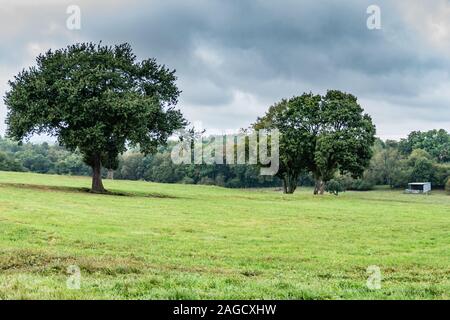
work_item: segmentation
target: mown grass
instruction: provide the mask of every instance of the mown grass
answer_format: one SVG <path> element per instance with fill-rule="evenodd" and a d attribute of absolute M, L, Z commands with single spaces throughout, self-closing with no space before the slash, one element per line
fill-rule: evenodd
<path fill-rule="evenodd" d="M 105 185 L 113 195 L 90 194 L 85 188 L 89 186 L 90 178 L 0 172 L 0 298 L 11 299 L 450 299 L 450 197 L 438 191 L 428 196 L 405 195 L 398 191 L 347 192 L 339 196 L 313 197 L 310 190 L 302 189 L 294 195 L 285 195 L 273 190 L 233 190 L 216 187 L 160 184 L 128 181 L 105 181 Z M 371 265 L 379 266 L 383 277 L 381 290 L 368 290 L 366 268 Z M 75 264 L 81 269 L 81 289 L 73 290 L 66 288 L 67 267 Z"/>

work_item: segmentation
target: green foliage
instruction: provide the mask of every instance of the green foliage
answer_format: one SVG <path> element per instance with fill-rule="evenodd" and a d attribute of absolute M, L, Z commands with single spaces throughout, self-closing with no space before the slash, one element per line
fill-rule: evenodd
<path fill-rule="evenodd" d="M 186 176 L 186 177 L 183 178 L 180 182 L 183 184 L 195 184 L 195 183 L 194 179 L 191 178 Z"/>
<path fill-rule="evenodd" d="M 399 166 L 399 162 L 401 158 L 401 154 L 398 150 L 398 143 L 394 141 L 386 141 L 386 143 L 378 139 L 377 139 L 373 149 L 374 154 L 371 160 L 370 165 L 368 169 L 365 174 L 365 180 L 370 180 L 373 184 L 382 185 L 388 185 L 392 187 L 395 187 L 396 176 L 398 173 Z"/>
<path fill-rule="evenodd" d="M 0 152 L 0 171 L 24 171 L 24 169 L 22 165 L 15 159 L 9 155 L 3 152 Z"/>
<path fill-rule="evenodd" d="M 175 72 L 157 64 L 154 58 L 138 62 L 129 44 L 117 45 L 113 47 L 86 43 L 82 43 L 54 51 L 50 50 L 38 56 L 37 65 L 21 72 L 9 84 L 11 88 L 6 94 L 4 101 L 8 108 L 7 121 L 7 136 L 20 141 L 34 134 L 46 133 L 57 138 L 59 143 L 72 151 L 79 150 L 86 164 L 93 167 L 94 179 L 98 179 L 101 165 L 114 169 L 118 166 L 117 157 L 126 150 L 127 145 L 139 147 L 143 153 L 154 153 L 158 145 L 165 143 L 167 139 L 175 130 L 184 126 L 185 122 L 180 112 L 174 108 L 180 93 L 175 84 Z M 104 190 L 101 181 L 93 181 L 93 189 Z"/>
<path fill-rule="evenodd" d="M 433 178 L 432 183 L 434 186 L 443 187 L 446 185 L 446 181 L 450 176 L 450 163 L 443 164 L 439 163 L 434 163 L 433 166 Z"/>
<path fill-rule="evenodd" d="M 287 100 L 283 100 L 270 108 L 264 117 L 258 119 L 254 125 L 255 129 L 268 129 L 277 128 L 280 132 L 280 168 L 278 175 L 284 182 L 286 193 L 292 193 L 295 189 L 298 178 L 304 172 L 312 172 L 316 182 L 316 188 L 315 193 L 323 193 L 326 182 L 332 179 L 337 171 L 350 174 L 355 177 L 361 176 L 368 165 L 372 155 L 371 147 L 374 143 L 375 128 L 370 117 L 362 109 L 353 95 L 330 89 L 325 96 L 307 94 Z"/>
<path fill-rule="evenodd" d="M 175 183 L 198 184 L 203 177 L 211 178 L 216 185 L 232 188 L 277 187 L 281 184 L 280 178 L 275 177 L 260 176 L 258 167 L 253 165 L 232 165 L 228 166 L 216 165 L 173 165 L 170 159 L 171 143 L 166 147 L 160 147 L 156 155 L 145 155 L 135 149 L 130 150 L 119 157 L 118 167 L 114 174 L 114 179 L 142 180 Z M 337 180 L 348 190 L 372 190 L 374 185 L 388 185 L 394 188 L 405 188 L 409 182 L 417 179 L 431 181 L 434 188 L 444 188 L 447 179 L 450 175 L 450 163 L 438 163 L 427 153 L 422 150 L 413 152 L 407 159 L 398 151 L 397 146 L 393 141 L 385 141 L 377 140 L 373 148 L 374 153 L 369 167 L 360 179 L 355 179 L 348 175 L 338 175 Z M 2 166 L 0 170 L 11 171 L 27 171 L 74 175 L 91 175 L 91 169 L 83 163 L 83 156 L 77 152 L 71 152 L 60 146 L 46 143 L 38 144 L 27 143 L 19 145 L 9 140 L 0 138 L 0 150 Z M 314 186 L 314 179 L 311 174 L 302 173 L 297 180 L 298 185 Z M 425 169 L 421 167 L 425 161 Z M 428 161 L 432 163 L 431 170 Z M 103 176 L 107 173 L 104 169 Z"/>
<path fill-rule="evenodd" d="M 374 186 L 374 184 L 367 180 L 363 179 L 355 179 L 350 186 L 348 186 L 347 190 L 362 191 L 368 191 L 373 190 Z"/>
<path fill-rule="evenodd" d="M 9 159 L 9 165 L 3 166 L 0 170 L 11 171 L 29 171 L 43 173 L 81 175 L 87 175 L 91 174 L 91 169 L 83 163 L 83 158 L 79 152 L 71 152 L 61 146 L 45 143 L 39 144 L 27 143 L 19 145 L 11 140 L 0 137 L 0 153 L 5 155 L 6 158 Z"/>
<path fill-rule="evenodd" d="M 345 187 L 339 181 L 335 179 L 332 179 L 326 183 L 325 190 L 326 191 L 337 196 L 339 195 L 339 193 L 346 191 Z"/>
<path fill-rule="evenodd" d="M 424 149 L 412 149 L 409 153 L 405 154 L 404 148 L 405 140 L 401 142 L 387 141 L 386 142 L 378 141 L 374 147 L 374 152 L 369 169 L 365 172 L 363 180 L 372 182 L 378 185 L 389 185 L 393 188 L 405 188 L 409 182 L 431 182 L 434 188 L 444 188 L 446 179 L 450 174 L 450 163 L 440 163 L 438 159 Z M 436 132 L 441 132 L 444 130 L 440 130 Z"/>
<path fill-rule="evenodd" d="M 140 153 L 136 152 L 128 152 L 121 157 L 118 167 L 118 173 L 115 178 L 122 177 L 126 179 L 133 180 L 139 180 L 143 178 L 145 174 L 144 159 L 144 155 Z"/>
<path fill-rule="evenodd" d="M 344 190 L 355 191 L 366 191 L 373 190 L 374 186 L 375 185 L 371 179 L 365 175 L 361 178 L 356 179 L 347 174 L 348 175 L 340 175 L 334 179 L 334 180 L 338 181 Z"/>
<path fill-rule="evenodd" d="M 434 170 L 432 161 L 427 159 L 418 159 L 414 164 L 410 177 L 411 182 L 422 182 L 427 181 L 425 182 L 433 181 L 434 179 Z"/>
<path fill-rule="evenodd" d="M 412 153 L 415 149 L 421 149 L 429 153 L 438 163 L 450 162 L 450 134 L 441 128 L 440 130 L 432 130 L 425 132 L 415 131 L 409 134 L 408 139 L 402 139 L 399 145 L 399 149 L 404 155 L 408 155 Z"/>
<path fill-rule="evenodd" d="M 280 181 L 276 178 L 260 176 L 257 166 L 237 165 L 228 166 L 216 165 L 174 165 L 170 158 L 171 145 L 159 148 L 156 155 L 145 155 L 134 148 L 119 156 L 117 169 L 114 174 L 114 179 L 142 180 L 169 183 L 178 183 L 197 184 L 205 177 L 213 181 L 216 185 L 235 188 L 266 187 L 280 187 Z M 72 152 L 60 146 L 46 143 L 41 144 L 27 143 L 21 145 L 0 137 L 0 171 L 27 171 L 54 174 L 81 175 L 91 175 L 91 169 L 83 163 L 83 156 L 78 152 Z M 103 176 L 106 176 L 106 170 L 103 170 Z"/>
<path fill-rule="evenodd" d="M 311 94 L 303 94 L 302 96 L 288 100 L 284 99 L 270 107 L 264 117 L 258 118 L 256 122 L 253 126 L 255 130 L 270 129 L 277 129 L 281 132 L 279 147 L 279 169 L 276 176 L 282 180 L 285 193 L 293 193 L 296 189 L 299 176 L 304 172 L 309 163 L 313 161 L 311 152 L 312 148 L 311 142 L 314 138 L 306 129 L 294 125 L 295 121 L 299 122 L 305 115 L 297 111 L 305 111 L 304 113 L 315 108 L 315 107 L 322 97 Z M 288 120 L 292 121 L 290 126 Z M 298 106 L 303 106 L 303 108 L 298 108 Z"/>
<path fill-rule="evenodd" d="M 278 187 L 280 183 L 279 179 L 260 175 L 258 167 L 251 165 L 220 165 L 216 164 L 210 165 L 176 165 L 172 162 L 170 153 L 173 143 L 169 143 L 168 146 L 159 148 L 157 154 L 146 156 L 136 150 L 131 150 L 119 157 L 119 166 L 115 174 L 115 179 L 142 180 L 169 183 L 202 184 L 215 185 L 236 188 L 263 187 L 269 187 L 273 186 Z"/>
<path fill-rule="evenodd" d="M 216 182 L 212 179 L 208 177 L 202 177 L 198 183 L 198 184 L 205 185 L 214 185 L 215 183 Z"/>

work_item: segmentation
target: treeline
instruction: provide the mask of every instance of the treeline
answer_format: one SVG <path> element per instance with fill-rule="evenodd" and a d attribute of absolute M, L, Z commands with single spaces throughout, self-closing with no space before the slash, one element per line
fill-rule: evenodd
<path fill-rule="evenodd" d="M 280 181 L 275 177 L 259 176 L 259 168 L 255 166 L 239 165 L 226 166 L 222 165 L 174 165 L 170 155 L 174 142 L 169 142 L 167 146 L 159 148 L 157 154 L 145 156 L 133 149 L 119 156 L 118 168 L 113 173 L 114 179 L 139 180 L 167 183 L 179 183 L 192 184 L 215 185 L 234 188 L 269 187 L 280 186 Z M 58 145 L 45 142 L 40 144 L 32 143 L 25 143 L 19 146 L 16 142 L 0 137 L 0 171 L 16 171 L 68 175 L 85 175 L 89 177 L 92 173 L 92 169 L 84 163 L 82 155 L 77 152 L 73 153 Z M 108 176 L 107 170 L 103 168 L 103 178 Z"/>
<path fill-rule="evenodd" d="M 131 151 L 121 156 L 119 160 L 119 167 L 114 173 L 114 177 L 119 179 L 142 180 L 157 182 L 170 183 L 198 184 L 209 185 L 215 185 L 233 188 L 268 187 L 280 185 L 280 181 L 274 177 L 260 176 L 258 167 L 249 165 L 197 165 L 193 164 L 189 165 L 177 165 L 173 164 L 170 154 L 170 145 L 165 148 L 160 148 L 158 154 L 145 156 L 139 153 Z"/>
<path fill-rule="evenodd" d="M 443 188 L 450 176 L 450 135 L 444 130 L 433 130 L 426 132 L 412 132 L 407 139 L 403 139 L 399 142 L 389 140 L 385 142 L 378 140 L 374 147 L 374 154 L 369 168 L 364 175 L 364 179 L 375 185 L 388 185 L 394 188 L 405 187 L 408 182 L 431 182 L 433 186 Z"/>
<path fill-rule="evenodd" d="M 39 144 L 27 143 L 20 145 L 16 142 L 0 137 L 0 170 L 5 171 L 25 171 L 41 173 L 68 175 L 91 175 L 91 169 L 84 164 L 82 157 L 78 152 L 73 153 L 67 150 L 63 147 L 45 142 Z"/>
<path fill-rule="evenodd" d="M 330 182 L 331 186 L 337 183 L 342 190 L 370 190 L 376 185 L 388 185 L 394 188 L 405 188 L 409 182 L 420 181 L 432 181 L 433 187 L 444 188 L 450 176 L 450 134 L 443 130 L 432 130 L 427 132 L 413 132 L 405 139 L 398 141 L 377 139 L 373 148 L 374 154 L 368 167 L 361 178 L 355 179 L 346 175 L 338 175 Z M 165 147 L 161 147 L 156 154 L 146 156 L 134 150 L 130 150 L 119 157 L 119 166 L 114 172 L 114 179 L 141 180 L 168 183 L 177 183 L 215 185 L 232 188 L 281 187 L 281 180 L 276 177 L 260 176 L 258 166 L 246 165 L 174 165 L 169 154 L 174 144 L 170 143 Z M 40 144 L 28 143 L 21 145 L 4 138 L 0 138 L 0 170 L 7 171 L 26 171 L 42 173 L 69 175 L 91 175 L 91 168 L 84 164 L 81 154 L 69 152 L 63 147 L 45 142 Z M 306 172 L 298 180 L 299 185 L 314 186 L 314 179 Z M 108 176 L 105 170 L 102 175 Z"/>
<path fill-rule="evenodd" d="M 330 184 L 334 186 L 330 190 L 370 190 L 376 185 L 388 185 L 392 188 L 405 188 L 409 182 L 431 182 L 434 188 L 446 188 L 450 188 L 450 134 L 442 129 L 440 130 L 432 130 L 425 132 L 414 131 L 405 139 L 398 141 L 390 140 L 384 141 L 377 139 L 373 148 L 374 153 L 369 166 L 365 171 L 361 179 L 356 180 L 346 176 L 337 176 Z"/>

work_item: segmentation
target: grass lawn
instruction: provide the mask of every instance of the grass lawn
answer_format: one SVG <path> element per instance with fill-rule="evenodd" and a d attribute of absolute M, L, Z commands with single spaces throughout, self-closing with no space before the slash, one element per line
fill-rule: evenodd
<path fill-rule="evenodd" d="M 314 197 L 309 189 L 301 189 L 294 195 L 285 195 L 272 190 L 235 190 L 205 186 L 175 185 L 125 181 L 104 181 L 106 187 L 119 195 L 94 195 L 80 189 L 90 186 L 90 178 L 0 172 L 0 298 L 9 299 L 267 299 L 450 299 L 450 197 L 439 191 L 429 196 L 405 195 L 400 191 L 381 190 L 368 192 L 348 192 L 337 197 L 329 195 Z M 379 266 L 382 275 L 381 290 L 371 290 L 366 287 L 367 268 L 372 265 Z M 75 290 L 66 288 L 67 267 L 75 264 L 81 269 L 81 289 Z"/>

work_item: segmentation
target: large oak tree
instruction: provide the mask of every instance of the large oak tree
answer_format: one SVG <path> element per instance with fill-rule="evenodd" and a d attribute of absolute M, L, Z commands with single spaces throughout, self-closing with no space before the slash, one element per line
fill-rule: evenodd
<path fill-rule="evenodd" d="M 280 169 L 277 174 L 283 181 L 285 193 L 293 193 L 296 189 L 298 178 L 302 172 L 311 172 L 316 180 L 314 194 L 323 194 L 326 182 L 332 179 L 338 170 L 342 173 L 349 173 L 356 177 L 361 175 L 368 165 L 372 155 L 372 146 L 375 140 L 375 128 L 369 115 L 364 113 L 355 96 L 335 90 L 329 90 L 325 96 L 316 95 L 309 93 L 280 102 L 270 107 L 266 115 L 258 119 L 254 125 L 254 129 L 270 129 L 277 128 L 280 132 Z"/>
<path fill-rule="evenodd" d="M 7 136 L 20 141 L 34 134 L 46 134 L 56 137 L 59 143 L 71 150 L 77 149 L 83 154 L 85 162 L 93 168 L 92 192 L 105 192 L 101 177 L 102 166 L 112 170 L 117 164 L 117 157 L 129 146 L 138 146 L 143 153 L 153 153 L 159 144 L 164 144 L 172 133 L 186 124 L 181 113 L 175 108 L 180 92 L 177 87 L 175 73 L 164 66 L 158 65 L 154 58 L 138 62 L 129 44 L 111 46 L 89 43 L 82 43 L 69 46 L 63 49 L 47 52 L 36 57 L 37 65 L 21 72 L 9 84 L 11 88 L 6 94 L 4 101 L 8 108 L 7 121 Z"/>

